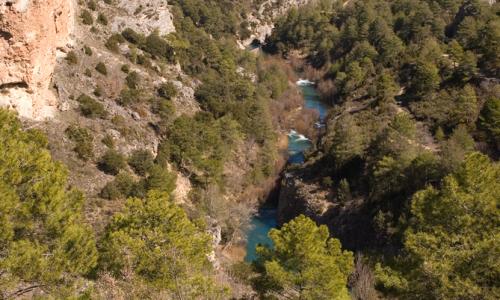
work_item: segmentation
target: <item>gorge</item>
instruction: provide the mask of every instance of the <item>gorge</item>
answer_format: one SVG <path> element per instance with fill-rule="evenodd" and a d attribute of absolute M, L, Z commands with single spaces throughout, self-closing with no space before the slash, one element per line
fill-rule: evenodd
<path fill-rule="evenodd" d="M 13 299 L 319 299 L 379 300 L 384 299 L 498 299 L 500 295 L 498 263 L 500 158 L 500 4 L 491 0 L 49 0 L 0 0 L 0 300 Z"/>
<path fill-rule="evenodd" d="M 278 209 L 279 193 L 276 199 L 270 199 L 259 208 L 256 215 L 252 217 L 249 231 L 247 233 L 245 261 L 251 262 L 256 259 L 256 245 L 265 245 L 272 246 L 272 242 L 268 236 L 268 232 L 273 228 L 277 227 L 280 216 L 278 216 Z M 304 103 L 303 108 L 309 109 L 317 112 L 319 117 L 316 124 L 323 124 L 328 111 L 328 107 L 326 103 L 322 102 L 318 93 L 315 88 L 315 84 L 307 80 L 300 79 L 296 84 L 300 88 Z M 288 165 L 299 164 L 303 163 L 305 159 L 304 153 L 312 147 L 312 142 L 308 138 L 292 129 L 287 135 L 288 139 L 288 145 L 287 149 L 288 155 Z M 286 168 L 283 176 L 287 177 Z M 277 187 L 278 191 L 281 187 Z"/>

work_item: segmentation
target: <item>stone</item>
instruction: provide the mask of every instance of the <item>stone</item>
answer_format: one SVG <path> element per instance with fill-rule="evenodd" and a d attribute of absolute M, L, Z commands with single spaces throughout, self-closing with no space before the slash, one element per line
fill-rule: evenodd
<path fill-rule="evenodd" d="M 72 1 L 66 0 L 0 0 L 0 105 L 16 109 L 21 117 L 33 119 L 42 119 L 53 116 L 58 107 L 57 98 L 49 88 L 56 61 L 56 49 L 67 44 L 71 28 Z"/>
<path fill-rule="evenodd" d="M 119 0 L 116 6 L 126 11 L 127 15 L 116 16 L 113 20 L 111 26 L 113 31 L 120 32 L 127 28 L 130 28 L 139 33 L 147 35 L 157 29 L 160 35 L 165 35 L 175 31 L 172 14 L 171 14 L 166 0 Z"/>

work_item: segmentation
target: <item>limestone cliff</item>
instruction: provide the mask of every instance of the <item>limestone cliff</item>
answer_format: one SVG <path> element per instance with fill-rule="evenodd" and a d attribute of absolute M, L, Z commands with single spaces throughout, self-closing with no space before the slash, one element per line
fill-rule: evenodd
<path fill-rule="evenodd" d="M 71 29 L 71 2 L 67 0 L 0 0 L 0 105 L 16 109 L 21 116 L 33 119 L 42 119 L 53 115 L 58 103 L 55 96 L 49 89 L 52 75 L 56 62 L 56 48 L 65 46 L 68 40 Z"/>
<path fill-rule="evenodd" d="M 250 45 L 255 39 L 263 43 L 267 35 L 271 34 L 274 27 L 274 23 L 277 18 L 283 15 L 292 8 L 306 5 L 313 0 L 266 0 L 261 3 L 256 10 L 247 16 L 247 21 L 250 27 L 249 29 L 252 33 L 249 38 L 245 39 L 243 42 L 244 45 Z"/>

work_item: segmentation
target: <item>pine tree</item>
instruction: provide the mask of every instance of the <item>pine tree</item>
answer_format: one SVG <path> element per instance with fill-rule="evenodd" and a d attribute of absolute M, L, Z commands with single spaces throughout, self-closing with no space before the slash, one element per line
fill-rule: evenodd
<path fill-rule="evenodd" d="M 156 289 L 165 289 L 180 299 L 193 299 L 219 293 L 221 290 L 216 287 L 211 277 L 212 267 L 208 260 L 208 256 L 211 250 L 211 241 L 210 236 L 188 219 L 184 211 L 170 200 L 168 194 L 160 191 L 150 191 L 145 199 L 132 198 L 127 201 L 124 211 L 115 215 L 111 223 L 108 227 L 102 242 L 100 264 L 101 269 L 111 272 L 115 277 L 132 281 L 131 285 L 136 280 L 147 284 Z"/>
<path fill-rule="evenodd" d="M 498 242 L 499 237 L 500 214 L 498 208 L 498 191 L 500 187 L 500 166 L 497 162 L 492 163 L 487 156 L 475 152 L 468 155 L 457 170 L 444 178 L 440 187 L 430 186 L 416 193 L 412 200 L 411 209 L 412 219 L 405 233 L 404 248 L 406 253 L 394 267 L 377 266 L 377 277 L 381 286 L 405 299 L 497 299 L 500 294 L 500 285 L 497 279 L 500 273 L 498 264 L 500 250 Z"/>
<path fill-rule="evenodd" d="M 37 131 L 22 131 L 20 123 L 14 115 L 6 110 L 0 109 L 0 253 L 0 297 L 23 292 L 17 290 L 22 286 L 39 286 L 44 290 L 57 292 L 69 286 L 73 278 L 87 273 L 96 265 L 97 255 L 93 233 L 83 220 L 82 207 L 84 199 L 81 192 L 67 187 L 67 172 L 61 164 L 52 161 L 49 151 L 45 148 L 47 144 L 46 138 Z"/>
<path fill-rule="evenodd" d="M 258 267 L 261 274 L 256 283 L 263 294 L 277 293 L 288 298 L 321 300 L 319 299 L 349 299 L 349 295 L 346 287 L 347 279 L 353 268 L 353 256 L 351 252 L 341 250 L 341 245 L 339 240 L 329 237 L 329 232 L 326 226 L 318 226 L 310 219 L 302 215 L 282 226 L 281 230 L 273 229 L 269 234 L 274 244 L 273 248 L 258 247 L 257 251 L 259 255 Z"/>

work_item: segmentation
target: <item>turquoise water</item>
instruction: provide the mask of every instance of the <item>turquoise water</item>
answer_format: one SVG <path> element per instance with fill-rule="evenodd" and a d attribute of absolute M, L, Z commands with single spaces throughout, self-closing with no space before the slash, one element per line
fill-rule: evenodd
<path fill-rule="evenodd" d="M 272 242 L 268 235 L 270 230 L 277 227 L 277 209 L 273 208 L 263 207 L 259 211 L 251 220 L 251 228 L 247 234 L 247 244 L 245 261 L 250 262 L 256 260 L 256 253 L 255 249 L 258 244 L 272 246 Z M 293 130 L 288 135 L 288 150 L 289 156 L 288 163 L 297 164 L 303 163 L 305 159 L 304 152 L 312 146 L 311 141 L 301 134 Z M 322 123 L 327 114 L 328 106 L 321 101 L 313 83 L 305 81 L 299 81 L 298 84 L 303 93 L 305 102 L 305 108 L 318 110 L 320 119 L 318 123 Z"/>
<path fill-rule="evenodd" d="M 269 231 L 273 228 L 277 228 L 277 209 L 273 208 L 261 208 L 258 213 L 258 214 L 253 217 L 251 221 L 251 229 L 247 235 L 247 245 L 245 261 L 250 262 L 254 261 L 257 258 L 255 249 L 258 244 L 272 246 L 272 242 L 268 235 Z"/>
<path fill-rule="evenodd" d="M 320 97 L 314 85 L 315 84 L 298 84 L 301 89 L 304 97 L 305 103 L 305 107 L 310 109 L 314 109 L 318 111 L 319 113 L 320 119 L 322 122 L 325 118 L 327 114 L 328 110 L 328 106 L 323 102 L 322 102 Z"/>

